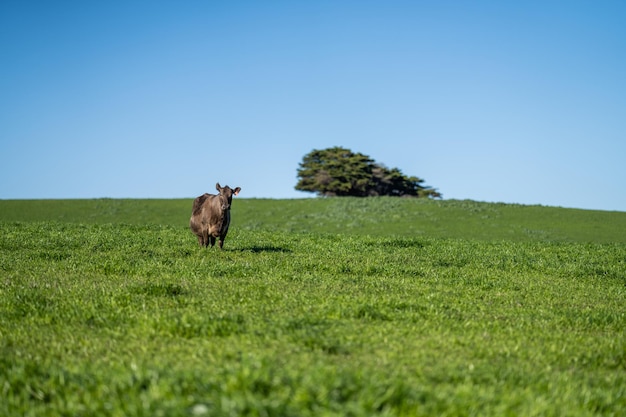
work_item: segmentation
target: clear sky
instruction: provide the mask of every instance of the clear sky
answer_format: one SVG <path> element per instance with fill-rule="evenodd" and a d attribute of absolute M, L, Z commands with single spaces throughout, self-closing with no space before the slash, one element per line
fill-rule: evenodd
<path fill-rule="evenodd" d="M 444 198 L 626 211 L 626 0 L 425 1 L 322 1 L 58 1 L 2 0 L 0 10 L 0 199 L 75 198 L 181 198 L 214 191 L 215 182 L 242 187 L 241 198 L 298 198 L 311 196 L 295 190 L 297 164 L 313 149 L 342 146 L 420 178 L 443 193 Z"/>

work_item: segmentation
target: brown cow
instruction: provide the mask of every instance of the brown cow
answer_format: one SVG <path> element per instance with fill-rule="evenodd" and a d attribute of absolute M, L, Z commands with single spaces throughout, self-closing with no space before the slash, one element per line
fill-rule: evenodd
<path fill-rule="evenodd" d="M 230 220 L 230 209 L 233 195 L 237 195 L 241 191 L 241 187 L 237 187 L 233 190 L 229 186 L 221 187 L 218 182 L 215 188 L 219 191 L 219 195 L 213 195 L 206 193 L 198 197 L 194 200 L 190 225 L 191 230 L 198 238 L 199 245 L 206 247 L 215 245 L 216 238 L 219 238 L 219 246 L 221 250 L 228 231 Z"/>

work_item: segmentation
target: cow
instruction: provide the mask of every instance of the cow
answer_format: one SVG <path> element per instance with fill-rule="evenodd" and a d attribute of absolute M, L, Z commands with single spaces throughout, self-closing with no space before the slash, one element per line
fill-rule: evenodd
<path fill-rule="evenodd" d="M 206 193 L 196 198 L 193 203 L 192 214 L 190 220 L 190 225 L 191 231 L 198 237 L 198 244 L 202 247 L 214 246 L 216 240 L 219 236 L 218 246 L 222 249 L 229 228 L 230 220 L 230 211 L 233 195 L 238 195 L 241 190 L 240 186 L 232 190 L 229 186 L 221 187 L 218 181 L 216 189 L 220 194 L 214 195 Z"/>

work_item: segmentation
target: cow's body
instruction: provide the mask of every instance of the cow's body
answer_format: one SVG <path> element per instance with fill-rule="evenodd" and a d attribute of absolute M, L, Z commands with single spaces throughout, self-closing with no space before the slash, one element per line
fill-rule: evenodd
<path fill-rule="evenodd" d="M 222 187 L 217 183 L 216 188 L 220 194 L 214 195 L 206 193 L 198 197 L 194 200 L 190 224 L 191 231 L 198 237 L 198 244 L 205 247 L 214 246 L 217 238 L 219 238 L 218 244 L 221 250 L 227 234 L 230 223 L 230 208 L 232 200 L 232 196 L 236 195 L 240 192 L 241 188 L 237 186 L 234 190 L 227 186 Z"/>

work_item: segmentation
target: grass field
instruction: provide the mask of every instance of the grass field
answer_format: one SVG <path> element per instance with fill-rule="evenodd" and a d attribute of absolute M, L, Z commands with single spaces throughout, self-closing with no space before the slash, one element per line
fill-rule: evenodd
<path fill-rule="evenodd" d="M 371 415 L 464 416 L 564 416 L 623 415 L 626 403 L 626 213 L 454 201 L 383 199 L 234 200 L 232 226 L 223 251 L 200 249 L 187 227 L 192 200 L 120 200 L 0 201 L 0 415 L 7 416 L 203 416 L 367 416 Z"/>
<path fill-rule="evenodd" d="M 455 238 L 488 241 L 545 241 L 611 243 L 626 243 L 626 212 L 595 211 L 549 207 L 482 203 L 464 200 L 445 200 L 405 199 L 380 197 L 368 199 L 352 198 L 283 200 L 259 199 L 235 199 L 233 206 L 233 227 L 242 230 L 268 230 L 304 233 L 323 233 L 349 235 Z M 131 224 L 138 225 L 153 224 L 187 228 L 192 204 L 192 199 L 151 200 L 95 199 L 91 200 L 34 200 L 0 201 L 0 221 L 51 221 L 90 224 Z"/>

